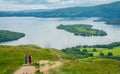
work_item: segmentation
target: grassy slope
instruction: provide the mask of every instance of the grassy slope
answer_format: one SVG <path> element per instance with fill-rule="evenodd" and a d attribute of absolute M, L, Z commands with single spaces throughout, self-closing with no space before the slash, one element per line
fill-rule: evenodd
<path fill-rule="evenodd" d="M 51 74 L 120 74 L 120 61 L 108 59 L 93 58 L 88 58 L 84 59 L 81 59 L 73 61 L 72 61 L 66 63 L 62 66 L 56 69 L 54 69 L 50 70 Z"/>
<path fill-rule="evenodd" d="M 99 56 L 99 53 L 102 52 L 103 52 L 106 56 L 108 52 L 112 52 L 113 54 L 113 56 L 120 56 L 120 46 L 118 47 L 116 47 L 112 49 L 102 48 L 96 48 L 97 52 L 93 52 L 93 48 L 80 48 L 80 50 L 87 49 L 89 51 L 87 52 L 93 53 L 94 56 Z"/>
<path fill-rule="evenodd" d="M 60 54 L 62 58 L 63 57 L 65 59 L 71 59 L 71 57 L 58 50 L 53 49 L 48 50 L 48 49 L 37 47 L 39 46 L 31 45 L 25 45 L 21 46 L 0 46 L 0 74 L 11 74 L 17 69 L 24 63 L 24 54 L 32 54 L 33 58 L 33 62 L 35 62 L 41 60 L 58 60 L 58 57 L 54 54 L 53 53 L 52 51 L 53 51 L 57 52 L 56 53 L 56 54 Z M 50 50 L 51 50 L 52 50 L 51 52 Z"/>

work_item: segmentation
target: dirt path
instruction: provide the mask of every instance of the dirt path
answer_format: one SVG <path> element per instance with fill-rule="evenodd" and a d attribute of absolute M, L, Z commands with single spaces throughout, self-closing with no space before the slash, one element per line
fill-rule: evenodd
<path fill-rule="evenodd" d="M 34 66 L 30 66 L 26 65 L 24 66 L 23 66 L 18 70 L 13 74 L 35 74 L 36 68 Z"/>
<path fill-rule="evenodd" d="M 49 74 L 49 70 L 53 68 L 59 67 L 62 63 L 60 61 L 56 61 L 54 62 L 46 60 L 43 60 L 39 62 L 41 66 L 39 70 L 41 71 L 39 72 L 42 72 L 44 74 Z"/>
<path fill-rule="evenodd" d="M 47 60 L 42 60 L 39 62 L 40 66 L 39 71 L 40 69 L 40 73 L 41 72 L 44 74 L 49 74 L 49 70 L 53 68 L 59 67 L 59 66 L 63 64 L 61 63 L 65 61 L 58 55 L 54 52 L 55 51 L 50 50 L 52 53 L 58 57 L 59 61 L 53 61 L 55 62 Z M 35 73 L 38 69 L 33 66 L 23 66 L 13 74 L 35 74 Z"/>
<path fill-rule="evenodd" d="M 59 67 L 62 63 L 59 61 L 53 61 L 55 62 L 46 60 L 42 60 L 38 63 L 40 64 L 40 69 L 39 67 L 40 72 L 42 72 L 44 74 L 49 74 L 49 70 L 53 68 Z M 27 65 L 25 65 L 23 66 L 14 73 L 15 74 L 35 74 L 35 73 L 37 69 L 33 66 Z"/>

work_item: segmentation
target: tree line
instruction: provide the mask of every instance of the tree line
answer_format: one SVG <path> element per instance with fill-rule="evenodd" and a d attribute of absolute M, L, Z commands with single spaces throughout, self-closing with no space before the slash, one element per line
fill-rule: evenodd
<path fill-rule="evenodd" d="M 92 57 L 95 55 L 93 53 L 89 52 L 88 52 L 87 48 L 93 48 L 92 52 L 97 52 L 97 48 L 107 48 L 109 50 L 110 49 L 114 49 L 112 48 L 120 46 L 120 42 L 115 42 L 110 44 L 96 45 L 90 46 L 86 45 L 82 46 L 80 45 L 75 47 L 67 48 L 60 50 L 62 51 L 70 55 L 71 55 L 76 58 L 83 58 L 88 57 Z M 106 58 L 119 59 L 120 59 L 120 57 L 116 56 L 114 56 L 112 52 L 108 52 L 106 55 L 102 52 L 99 52 L 99 57 Z M 82 48 L 83 50 L 79 50 Z M 84 48 L 85 49 L 83 49 L 83 48 Z"/>

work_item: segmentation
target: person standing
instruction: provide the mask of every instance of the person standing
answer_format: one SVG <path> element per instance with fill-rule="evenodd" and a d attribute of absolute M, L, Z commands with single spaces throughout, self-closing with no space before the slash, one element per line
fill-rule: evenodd
<path fill-rule="evenodd" d="M 24 57 L 25 64 L 27 64 L 28 60 L 28 55 L 26 53 Z"/>
<path fill-rule="evenodd" d="M 32 55 L 30 54 L 28 58 L 29 58 L 29 64 L 33 63 L 32 62 Z"/>

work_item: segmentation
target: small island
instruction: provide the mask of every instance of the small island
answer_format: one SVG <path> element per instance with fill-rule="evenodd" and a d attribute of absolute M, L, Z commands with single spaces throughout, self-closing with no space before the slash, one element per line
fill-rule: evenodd
<path fill-rule="evenodd" d="M 7 42 L 8 41 L 17 40 L 25 36 L 25 34 L 24 33 L 14 32 L 6 30 L 0 30 L 0 42 Z"/>
<path fill-rule="evenodd" d="M 107 34 L 105 31 L 96 29 L 92 29 L 93 26 L 92 25 L 82 24 L 66 25 L 60 24 L 62 25 L 57 26 L 57 29 L 61 29 L 69 32 L 74 33 L 74 35 L 79 36 L 106 36 Z"/>

